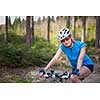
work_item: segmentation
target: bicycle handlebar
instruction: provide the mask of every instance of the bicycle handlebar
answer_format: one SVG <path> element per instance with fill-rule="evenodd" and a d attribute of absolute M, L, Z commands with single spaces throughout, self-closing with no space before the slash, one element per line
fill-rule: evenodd
<path fill-rule="evenodd" d="M 63 73 L 55 73 L 54 70 L 51 70 L 51 71 L 44 74 L 44 77 L 47 78 L 57 79 L 58 78 L 62 80 L 64 79 L 67 80 L 70 76 L 70 74 L 66 71 Z"/>

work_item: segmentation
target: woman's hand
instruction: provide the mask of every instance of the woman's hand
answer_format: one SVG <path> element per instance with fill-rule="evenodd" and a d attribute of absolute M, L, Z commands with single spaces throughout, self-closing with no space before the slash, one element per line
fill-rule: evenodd
<path fill-rule="evenodd" d="M 80 70 L 79 69 L 75 69 L 71 74 L 79 76 L 80 74 Z"/>
<path fill-rule="evenodd" d="M 39 73 L 40 77 L 44 77 L 42 76 L 46 74 L 46 70 L 42 68 L 40 70 L 39 68 Z"/>

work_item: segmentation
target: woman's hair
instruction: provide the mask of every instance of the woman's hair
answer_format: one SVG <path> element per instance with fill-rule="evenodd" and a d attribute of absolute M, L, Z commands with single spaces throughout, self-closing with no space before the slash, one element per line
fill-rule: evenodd
<path fill-rule="evenodd" d="M 70 34 L 69 36 L 74 44 L 75 41 L 74 37 Z"/>

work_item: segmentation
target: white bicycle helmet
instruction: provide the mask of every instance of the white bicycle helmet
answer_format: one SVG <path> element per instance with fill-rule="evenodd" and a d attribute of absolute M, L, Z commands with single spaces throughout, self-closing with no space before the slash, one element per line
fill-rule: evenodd
<path fill-rule="evenodd" d="M 70 30 L 67 28 L 62 28 L 58 34 L 57 37 L 59 41 L 60 41 L 69 36 L 70 34 Z"/>

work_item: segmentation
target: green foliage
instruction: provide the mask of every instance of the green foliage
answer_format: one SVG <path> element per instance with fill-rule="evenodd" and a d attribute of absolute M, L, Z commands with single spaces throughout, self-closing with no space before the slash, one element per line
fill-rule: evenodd
<path fill-rule="evenodd" d="M 54 45 L 51 44 L 50 46 L 47 42 L 47 41 L 41 38 L 36 39 L 36 41 L 33 41 L 32 46 L 30 49 L 27 48 L 24 40 L 25 38 L 20 36 L 16 36 L 13 32 L 12 35 L 10 32 L 9 34 L 9 42 L 7 46 L 3 45 L 0 45 L 0 62 L 1 65 L 5 65 L 13 67 L 18 67 L 33 66 L 34 64 L 38 66 L 44 66 L 52 57 L 55 52 L 56 49 Z M 2 41 L 2 39 L 0 40 L 1 41 Z M 0 37 L 2 37 L 1 35 Z M 0 43 L 1 44 L 3 43 Z"/>
<path fill-rule="evenodd" d="M 40 41 L 35 42 L 37 43 L 34 42 L 32 46 L 32 54 L 33 58 L 32 56 L 34 64 L 35 64 L 39 66 L 41 65 L 42 66 L 47 64 L 49 60 L 53 57 L 53 55 L 56 51 L 55 45 L 54 47 L 53 45 L 49 46 L 48 43 L 44 40 L 40 39 Z"/>
<path fill-rule="evenodd" d="M 87 25 L 87 40 L 90 41 L 94 39 L 95 39 L 96 27 L 95 23 L 96 24 L 97 23 L 93 22 L 91 23 L 90 21 Z"/>
<path fill-rule="evenodd" d="M 20 34 L 23 29 L 22 27 L 23 23 L 23 20 L 21 21 L 20 17 L 15 17 L 15 19 L 12 26 L 12 29 L 9 30 L 14 33 Z M 24 26 L 24 28 L 25 28 L 25 27 Z M 22 28 L 22 29 L 21 30 L 21 28 Z"/>
<path fill-rule="evenodd" d="M 95 39 L 92 39 L 89 41 L 90 40 L 86 41 L 86 42 L 88 46 L 95 47 Z"/>
<path fill-rule="evenodd" d="M 87 47 L 87 52 L 90 56 L 91 55 L 95 54 L 95 47 L 94 49 L 95 45 L 95 39 L 91 39 L 93 40 L 88 41 L 90 40 L 86 41 Z"/>

